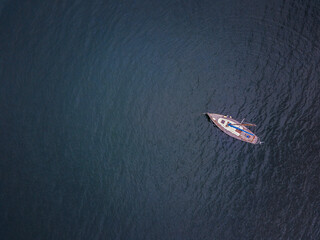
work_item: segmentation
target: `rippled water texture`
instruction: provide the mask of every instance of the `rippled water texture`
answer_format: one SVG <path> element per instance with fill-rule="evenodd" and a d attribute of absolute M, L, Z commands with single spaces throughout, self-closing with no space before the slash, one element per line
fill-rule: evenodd
<path fill-rule="evenodd" d="M 0 80 L 0 157 L 0 239 L 239 239 L 320 239 L 320 195 L 319 191 L 320 159 L 319 153 L 320 101 L 320 4 L 317 0 L 303 1 L 132 1 L 29 1 L 7 0 L 0 3 Z M 258 125 L 254 132 L 266 143 L 262 145 L 253 145 L 233 139 L 216 128 L 203 116 L 203 111 L 230 115 L 239 120 L 243 118 Z"/>

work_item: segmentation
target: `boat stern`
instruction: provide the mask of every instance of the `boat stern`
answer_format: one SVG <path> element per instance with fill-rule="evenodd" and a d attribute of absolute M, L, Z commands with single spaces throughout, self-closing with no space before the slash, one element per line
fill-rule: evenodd
<path fill-rule="evenodd" d="M 251 143 L 254 144 L 259 144 L 261 142 L 259 138 L 259 136 L 258 138 L 255 134 L 255 137 Z"/>

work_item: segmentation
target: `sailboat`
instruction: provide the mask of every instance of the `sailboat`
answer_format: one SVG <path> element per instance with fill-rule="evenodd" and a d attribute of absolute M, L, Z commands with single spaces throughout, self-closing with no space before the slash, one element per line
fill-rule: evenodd
<path fill-rule="evenodd" d="M 221 130 L 228 135 L 239 140 L 253 144 L 260 144 L 262 143 L 258 137 L 250 130 L 245 126 L 256 126 L 255 124 L 247 123 L 243 123 L 244 119 L 240 122 L 239 123 L 236 119 L 235 121 L 231 116 L 227 116 L 219 114 L 211 113 L 203 113 L 205 114 L 209 117 L 212 122 Z"/>

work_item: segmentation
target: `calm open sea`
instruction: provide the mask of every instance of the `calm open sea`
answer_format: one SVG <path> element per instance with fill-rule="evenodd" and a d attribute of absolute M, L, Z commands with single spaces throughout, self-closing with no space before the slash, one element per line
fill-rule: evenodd
<path fill-rule="evenodd" d="M 279 0 L 251 1 L 246 0 L 126 1 L 113 0 L 37 1 L 8 0 L 0 3 L 0 238 L 5 240 L 24 239 L 91 239 L 166 239 L 197 240 L 228 239 L 320 239 L 320 25 L 320 1 Z M 253 145 L 230 138 L 208 121 L 202 112 L 211 112 L 228 115 L 257 124 L 255 132 L 265 144 Z"/>

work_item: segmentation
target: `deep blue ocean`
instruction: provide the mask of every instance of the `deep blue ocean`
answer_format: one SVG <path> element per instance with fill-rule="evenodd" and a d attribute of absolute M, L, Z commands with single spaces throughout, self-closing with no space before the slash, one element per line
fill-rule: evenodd
<path fill-rule="evenodd" d="M 8 240 L 23 239 L 109 240 L 172 239 L 177 240 L 320 239 L 320 1 L 276 0 L 253 1 L 243 0 L 127 1 L 111 0 L 39 1 L 6 0 L 0 3 L 0 239 Z M 265 144 L 254 145 L 239 141 L 225 134 L 208 121 L 202 112 L 209 112 L 227 115 L 256 124 L 254 131 Z"/>

